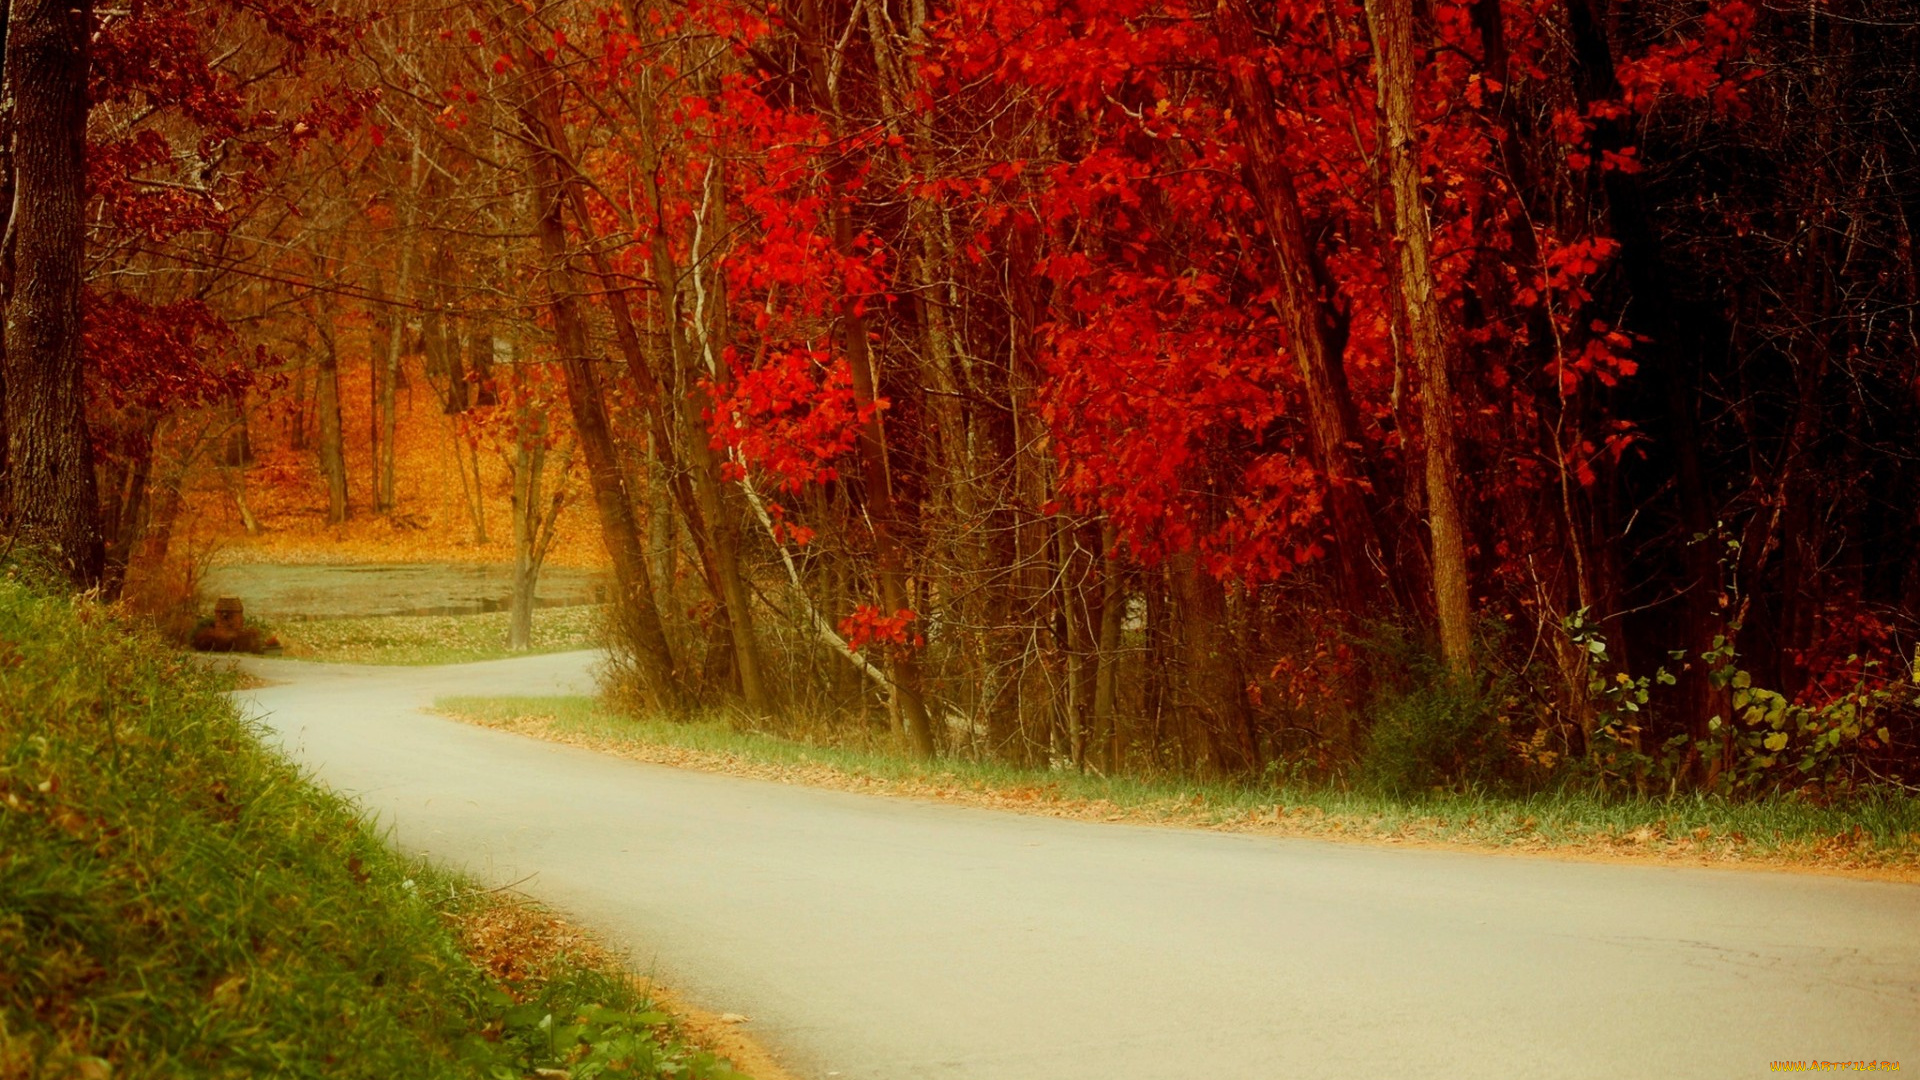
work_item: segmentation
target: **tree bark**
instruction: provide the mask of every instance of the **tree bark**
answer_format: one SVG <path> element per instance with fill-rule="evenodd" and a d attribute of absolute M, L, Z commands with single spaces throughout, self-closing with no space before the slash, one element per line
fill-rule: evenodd
<path fill-rule="evenodd" d="M 397 409 L 396 398 L 407 326 L 405 311 L 399 304 L 408 292 L 411 283 L 414 248 L 412 236 L 418 205 L 421 153 L 416 145 L 410 157 L 406 212 L 400 240 L 400 257 L 396 285 L 388 307 L 389 337 L 384 364 L 379 368 L 378 391 L 379 454 L 375 470 L 375 513 L 391 513 L 396 505 L 395 480 Z"/>
<path fill-rule="evenodd" d="M 884 613 L 890 614 L 910 607 L 906 594 L 903 549 L 897 535 L 898 517 L 887 458 L 885 438 L 879 409 L 874 407 L 877 395 L 865 318 L 854 297 L 842 295 L 840 305 L 844 345 L 848 357 L 856 402 L 868 413 L 858 438 L 867 507 L 874 537 L 879 596 Z M 894 695 L 909 749 L 917 758 L 930 759 L 935 752 L 929 715 L 922 694 L 918 660 L 913 650 L 904 647 L 891 654 L 890 665 Z M 843 202 L 834 211 L 836 241 L 844 254 L 852 254 L 852 231 L 850 217 Z"/>
<path fill-rule="evenodd" d="M 338 350 L 331 297 L 322 296 L 315 304 L 315 328 L 321 346 L 317 362 L 316 402 L 320 466 L 328 488 L 328 519 L 331 524 L 342 524 L 349 518 L 348 483 L 340 402 Z"/>
<path fill-rule="evenodd" d="M 1127 598 L 1122 586 L 1117 529 L 1111 522 L 1105 522 L 1101 531 L 1102 558 L 1101 581 L 1102 592 L 1093 704 L 1093 722 L 1102 768 L 1110 775 L 1117 773 L 1121 765 L 1122 747 L 1116 704 L 1119 647 Z"/>
<path fill-rule="evenodd" d="M 104 567 L 104 547 L 83 387 L 83 265 L 85 240 L 87 85 L 91 0 L 12 0 L 8 14 L 3 93 L 13 104 L 11 151 L 13 197 L 4 240 L 4 373 L 8 524 L 15 538 L 54 557 L 79 590 L 100 584 Z"/>
<path fill-rule="evenodd" d="M 877 586 L 881 608 L 888 615 L 911 607 L 906 594 L 904 549 L 898 535 L 899 517 L 890 474 L 884 428 L 876 403 L 877 389 L 865 315 L 858 298 L 844 293 L 839 298 L 840 332 L 851 371 L 855 401 L 868 413 L 857 438 L 866 505 L 874 539 Z M 918 659 L 914 650 L 905 648 L 892 651 L 889 662 L 895 708 L 909 749 L 918 758 L 929 759 L 936 753 L 928 711 L 922 693 Z M 829 118 L 837 109 L 827 72 L 826 42 L 831 41 L 816 0 L 804 0 L 801 10 L 806 21 L 805 44 L 811 90 Z M 832 207 L 835 245 L 843 256 L 851 257 L 854 251 L 852 218 L 845 193 L 850 186 L 851 172 L 843 166 L 836 169 L 835 186 L 840 193 Z"/>
<path fill-rule="evenodd" d="M 1416 70 L 1412 0 L 1369 0 L 1367 8 L 1375 52 L 1375 69 L 1386 144 L 1387 168 L 1399 257 L 1386 268 L 1397 281 L 1409 331 L 1409 348 L 1420 376 L 1433 587 L 1442 654 L 1450 670 L 1463 674 L 1471 670 L 1471 619 L 1463 526 L 1453 485 L 1456 471 L 1453 401 L 1448 364 L 1449 343 L 1431 260 L 1431 226 L 1420 190 L 1420 169 L 1413 103 Z"/>
<path fill-rule="evenodd" d="M 1342 334 L 1332 309 L 1329 283 L 1310 242 L 1292 172 L 1282 156 L 1286 138 L 1276 119 L 1277 107 L 1264 70 L 1249 58 L 1256 54 L 1257 40 L 1245 0 L 1219 0 L 1214 22 L 1236 107 L 1242 116 L 1248 144 L 1247 181 L 1266 217 L 1279 273 L 1277 307 L 1306 392 L 1310 446 L 1327 485 L 1327 508 L 1335 539 L 1335 567 L 1350 614 L 1360 615 L 1380 604 L 1385 585 L 1377 560 L 1381 552 L 1379 534 L 1367 496 L 1367 481 L 1352 449 L 1359 445 L 1358 422 L 1345 373 Z"/>
<path fill-rule="evenodd" d="M 562 131 L 549 119 L 546 139 L 567 179 L 566 194 L 576 225 L 587 238 L 588 265 L 606 295 L 616 340 L 631 380 L 648 410 L 652 447 L 693 542 L 716 613 L 716 631 L 730 648 L 731 668 L 744 706 L 763 717 L 776 712 L 776 703 L 763 675 L 749 588 L 740 553 L 740 515 L 726 483 L 705 422 L 713 403 L 700 382 L 701 373 L 719 378 L 716 341 L 725 342 L 724 293 L 710 300 L 714 313 L 695 312 L 695 328 L 702 341 L 699 351 L 688 338 L 683 320 L 682 273 L 673 256 L 664 225 L 666 216 L 655 176 L 661 160 L 650 89 L 644 90 L 640 121 L 642 195 L 656 214 L 648 249 L 658 319 L 667 342 L 668 377 L 686 389 L 670 403 L 634 323 L 625 288 L 598 244 L 594 224 Z M 713 220 L 700 223 L 715 235 L 725 236 L 723 184 L 710 177 L 720 207 Z M 676 427 L 688 468 L 683 469 L 675 448 Z M 690 262 L 698 269 L 708 252 L 694 250 Z"/>
<path fill-rule="evenodd" d="M 524 372 L 517 364 L 513 370 L 516 415 L 514 455 L 512 461 L 511 527 L 513 548 L 507 644 L 509 650 L 522 651 L 531 646 L 531 623 L 538 577 L 545 554 L 542 532 L 542 491 L 547 455 L 547 424 L 544 413 L 533 408 L 527 399 Z"/>
<path fill-rule="evenodd" d="M 1178 607 L 1190 716 L 1202 725 L 1202 744 L 1216 771 L 1227 775 L 1257 772 L 1261 765 L 1259 745 L 1246 695 L 1240 654 L 1228 630 L 1225 592 L 1220 582 L 1205 570 L 1193 552 L 1185 550 L 1169 558 L 1169 572 Z"/>
<path fill-rule="evenodd" d="M 531 97 L 521 105 L 521 120 L 532 147 L 532 168 L 536 189 L 535 230 L 546 265 L 544 278 L 572 416 L 619 594 L 616 615 L 624 621 L 645 693 L 655 706 L 678 712 L 684 701 L 680 678 L 659 612 L 639 530 L 609 426 L 599 379 L 589 361 L 589 346 L 578 288 L 569 265 L 563 215 L 565 177 L 547 133 L 558 129 L 557 87 L 550 66 L 535 62 Z"/>

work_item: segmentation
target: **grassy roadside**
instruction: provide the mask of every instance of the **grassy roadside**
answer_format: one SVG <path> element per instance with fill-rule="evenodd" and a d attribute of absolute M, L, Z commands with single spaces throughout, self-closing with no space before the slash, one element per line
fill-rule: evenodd
<path fill-rule="evenodd" d="M 547 1068 L 572 1077 L 727 1080 L 740 1075 L 710 1054 L 688 1046 L 611 960 L 573 938 L 503 933 L 498 928 L 544 917 L 389 850 L 350 804 L 309 784 L 289 765 L 264 749 L 221 692 L 220 676 L 88 605 L 42 597 L 11 577 L 0 579 L 0 1080 L 102 1080 L 109 1077 L 333 1077 L 516 1078 Z"/>
<path fill-rule="evenodd" d="M 1668 799 L 1603 799 L 1587 792 L 1559 792 L 1520 797 L 1438 794 L 1409 800 L 1338 788 L 1112 777 L 957 760 L 924 765 L 881 750 L 812 745 L 736 729 L 720 719 L 683 723 L 621 715 L 588 698 L 448 698 L 436 703 L 442 712 L 466 721 L 663 764 L 835 788 L 936 799 L 1053 816 L 1314 837 L 1718 865 L 1783 866 L 1920 880 L 1920 799 L 1887 795 L 1849 806 L 1822 807 L 1785 799 L 1739 802 L 1689 795 Z"/>
<path fill-rule="evenodd" d="M 533 614 L 530 650 L 517 653 L 506 650 L 507 612 L 452 616 L 400 616 L 289 621 L 262 628 L 279 638 L 287 658 L 323 662 L 396 665 L 448 664 L 596 647 L 601 608 L 596 605 L 537 609 Z"/>

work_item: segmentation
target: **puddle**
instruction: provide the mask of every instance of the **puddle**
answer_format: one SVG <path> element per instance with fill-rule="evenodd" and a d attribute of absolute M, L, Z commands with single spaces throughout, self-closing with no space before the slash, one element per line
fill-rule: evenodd
<path fill-rule="evenodd" d="M 413 615 L 463 615 L 506 610 L 511 568 L 503 564 L 394 563 L 390 564 L 323 564 L 301 565 L 241 564 L 214 567 L 208 574 L 204 592 L 209 596 L 237 596 L 244 602 L 248 616 L 272 620 Z M 536 592 L 536 608 L 598 603 L 605 594 L 607 576 L 604 572 L 555 567 L 542 572 Z"/>

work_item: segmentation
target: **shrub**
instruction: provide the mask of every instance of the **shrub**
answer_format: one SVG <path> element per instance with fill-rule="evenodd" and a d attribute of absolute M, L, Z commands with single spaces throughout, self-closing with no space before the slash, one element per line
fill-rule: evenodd
<path fill-rule="evenodd" d="M 1444 672 L 1429 660 L 1416 664 L 1409 686 L 1391 691 L 1377 705 L 1361 759 L 1360 774 L 1364 781 L 1388 794 L 1407 795 L 1437 789 L 1488 788 L 1502 785 L 1508 777 L 1511 755 L 1506 728 L 1498 721 L 1499 688 Z"/>

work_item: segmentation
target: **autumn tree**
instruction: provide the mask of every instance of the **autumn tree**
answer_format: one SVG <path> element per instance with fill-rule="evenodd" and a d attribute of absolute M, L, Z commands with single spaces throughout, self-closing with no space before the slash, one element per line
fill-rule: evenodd
<path fill-rule="evenodd" d="M 4 72 L 0 77 L 8 212 L 0 250 L 0 304 L 4 304 L 4 363 L 5 459 L 0 464 L 0 484 L 10 532 L 54 556 L 79 589 L 99 584 L 104 568 L 104 548 L 83 389 L 82 300 L 85 279 L 89 46 L 93 21 L 92 5 L 25 0 L 8 5 L 4 34 Z"/>

